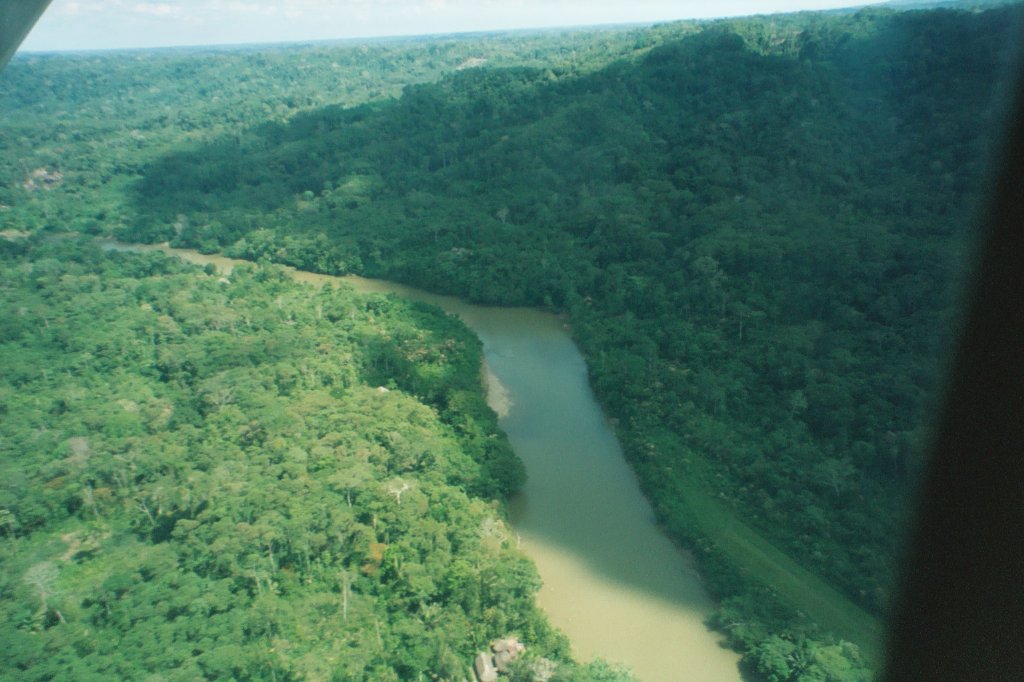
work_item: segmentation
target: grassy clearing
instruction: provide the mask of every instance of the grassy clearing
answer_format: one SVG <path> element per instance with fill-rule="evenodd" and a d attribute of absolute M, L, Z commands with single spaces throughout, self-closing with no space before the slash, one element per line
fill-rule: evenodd
<path fill-rule="evenodd" d="M 803 568 L 748 526 L 741 522 L 726 508 L 696 486 L 686 486 L 683 491 L 685 502 L 691 510 L 701 532 L 715 543 L 731 561 L 768 585 L 788 604 L 805 614 L 824 628 L 857 645 L 867 660 L 875 664 L 880 660 L 883 629 L 881 622 L 854 604 L 820 578 Z"/>

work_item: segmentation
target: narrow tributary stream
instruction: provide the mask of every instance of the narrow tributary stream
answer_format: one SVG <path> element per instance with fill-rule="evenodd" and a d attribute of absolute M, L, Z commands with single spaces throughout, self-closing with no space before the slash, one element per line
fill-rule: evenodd
<path fill-rule="evenodd" d="M 598 657 L 628 665 L 643 682 L 734 682 L 738 680 L 737 655 L 721 647 L 721 639 L 702 624 L 712 606 L 689 559 L 662 534 L 611 429 L 589 387 L 585 362 L 558 317 L 537 310 L 482 307 L 388 282 L 352 277 L 335 277 L 295 271 L 296 279 L 317 284 L 341 280 L 362 291 L 385 292 L 434 304 L 460 317 L 483 340 L 489 400 L 517 455 L 524 461 L 529 479 L 511 506 L 512 521 L 524 552 L 535 561 L 544 584 L 537 598 L 553 624 L 569 636 L 575 655 L 583 661 Z M 167 247 L 114 247 L 136 250 L 161 250 L 200 264 L 212 263 L 226 273 L 240 261 Z"/>

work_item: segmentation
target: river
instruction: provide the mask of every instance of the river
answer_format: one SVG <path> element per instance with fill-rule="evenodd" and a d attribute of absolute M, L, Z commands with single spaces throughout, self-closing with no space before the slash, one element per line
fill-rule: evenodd
<path fill-rule="evenodd" d="M 628 665 L 643 682 L 738 682 L 738 656 L 721 646 L 721 638 L 702 624 L 712 607 L 689 556 L 663 536 L 613 433 L 589 386 L 585 362 L 558 317 L 536 310 L 478 306 L 393 283 L 350 276 L 337 277 L 294 271 L 295 279 L 319 285 L 331 281 L 343 281 L 364 292 L 384 292 L 431 303 L 457 315 L 482 339 L 488 386 L 488 400 L 528 473 L 527 483 L 509 508 L 523 551 L 535 562 L 544 583 L 537 600 L 554 625 L 568 634 L 575 656 L 584 661 L 597 657 Z M 242 261 L 163 246 L 139 247 L 112 246 L 137 250 L 160 250 L 199 264 L 212 263 L 225 274 Z"/>

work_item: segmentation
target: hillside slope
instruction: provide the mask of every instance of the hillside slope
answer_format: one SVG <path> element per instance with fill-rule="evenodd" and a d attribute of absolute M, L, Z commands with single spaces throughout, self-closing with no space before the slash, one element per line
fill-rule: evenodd
<path fill-rule="evenodd" d="M 176 236 L 179 243 L 321 269 L 362 271 L 494 303 L 543 305 L 570 313 L 599 393 L 652 500 L 668 527 L 740 570 L 715 572 L 720 594 L 744 593 L 741 583 L 766 578 L 693 518 L 701 513 L 685 494 L 695 484 L 787 556 L 878 615 L 885 607 L 941 352 L 956 320 L 951 305 L 992 129 L 994 99 L 1014 8 L 981 13 L 863 11 L 848 17 L 803 16 L 719 23 L 586 75 L 528 68 L 466 72 L 407 90 L 397 102 L 346 109 L 328 108 L 253 129 L 243 137 L 172 154 L 148 169 L 138 188 L 139 212 L 149 222 L 130 236 Z M 811 633 L 815 627 L 776 613 L 763 618 Z M 819 623 L 867 646 L 863 628 L 847 630 Z M 171 213 L 189 218 L 170 234 Z"/>

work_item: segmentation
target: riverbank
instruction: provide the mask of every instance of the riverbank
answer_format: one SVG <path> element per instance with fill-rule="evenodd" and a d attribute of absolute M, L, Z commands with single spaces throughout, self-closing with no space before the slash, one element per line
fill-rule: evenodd
<path fill-rule="evenodd" d="M 491 386 L 500 386 L 499 423 L 528 470 L 528 481 L 509 509 L 523 551 L 535 562 L 544 584 L 537 600 L 555 626 L 567 633 L 576 656 L 585 661 L 597 657 L 629 665 L 644 682 L 698 679 L 707 682 L 739 681 L 738 655 L 724 647 L 720 636 L 703 624 L 713 607 L 689 556 L 673 545 L 655 524 L 654 515 L 589 387 L 585 362 L 557 316 L 526 308 L 489 308 L 387 282 L 350 276 L 336 277 L 288 269 L 297 280 L 320 286 L 330 282 L 345 283 L 363 292 L 390 293 L 436 305 L 462 319 L 482 340 Z M 243 261 L 160 245 L 133 247 L 122 245 L 112 247 L 169 253 L 200 265 L 213 265 L 226 275 Z"/>
<path fill-rule="evenodd" d="M 688 486 L 679 502 L 687 506 L 694 523 L 694 532 L 710 540 L 721 554 L 745 575 L 768 586 L 784 603 L 838 636 L 857 645 L 865 661 L 874 664 L 880 659 L 882 624 L 774 546 L 695 485 Z M 516 397 L 494 369 L 509 352 L 496 346 L 493 334 L 480 333 L 493 323 L 482 311 L 497 311 L 506 319 L 505 334 L 517 328 L 538 329 L 537 319 L 546 319 L 544 337 L 563 337 L 579 358 L 572 382 L 582 382 L 590 401 L 594 399 L 586 380 L 586 366 L 560 319 L 548 313 L 518 308 L 490 308 L 468 304 L 454 297 L 435 294 L 397 283 L 349 275 L 340 277 L 286 268 L 297 280 L 320 286 L 328 282 L 343 282 L 365 293 L 390 293 L 435 305 L 462 318 L 483 340 L 489 385 L 500 387 L 495 399 L 500 422 L 521 459 L 532 446 L 529 434 L 518 445 L 508 423 Z M 528 522 L 518 531 L 527 542 L 523 547 L 539 565 L 545 585 L 538 597 L 556 625 L 568 633 L 581 657 L 599 656 L 616 660 L 606 652 L 612 645 L 597 613 L 583 620 L 577 601 L 587 602 L 565 584 L 589 584 L 591 590 L 601 590 L 602 577 L 593 582 L 586 566 L 575 563 L 573 555 L 563 556 L 558 544 L 544 540 L 544 532 L 532 539 Z M 226 273 L 247 261 L 162 245 L 119 246 L 144 251 L 162 251 L 201 265 L 211 264 Z M 539 373 L 542 382 L 529 390 L 539 418 L 560 412 L 558 401 L 546 402 L 553 374 L 559 372 L 561 360 Z M 552 479 L 553 472 L 537 468 L 547 466 L 546 453 L 542 451 L 526 463 L 530 476 L 527 487 L 540 476 L 559 481 L 561 489 L 572 490 L 581 482 L 573 478 Z M 615 458 L 623 465 L 613 478 L 634 485 L 650 524 L 662 541 L 666 537 L 655 527 L 649 505 L 636 486 L 636 479 L 615 441 Z M 582 544 L 580 535 L 565 531 L 564 510 L 556 511 L 557 526 L 548 532 L 568 544 Z M 522 525 L 532 495 L 524 494 L 512 503 L 513 520 Z M 698 621 L 701 630 L 712 603 L 701 589 Z M 699 580 L 691 558 L 672 545 L 671 552 L 681 557 L 687 571 Z M 587 622 L 595 625 L 583 640 L 593 640 L 593 645 L 580 644 L 578 632 L 587 629 Z M 592 402 L 607 433 L 609 439 L 616 440 L 596 403 Z M 584 503 L 589 508 L 600 507 L 603 503 L 599 495 Z M 553 587 L 553 576 L 574 576 L 561 582 L 562 588 Z M 641 638 L 635 652 L 646 650 L 650 638 Z M 638 547 L 632 553 L 649 553 L 648 548 Z M 549 613 L 551 609 L 563 611 L 559 618 Z M 561 432 L 565 424 L 561 422 L 551 430 Z M 614 575 L 607 567 L 596 572 Z M 650 654 L 634 653 L 629 658 L 643 657 Z M 612 585 L 620 583 L 622 578 L 611 578 Z M 614 525 L 610 521 L 600 532 Z"/>

